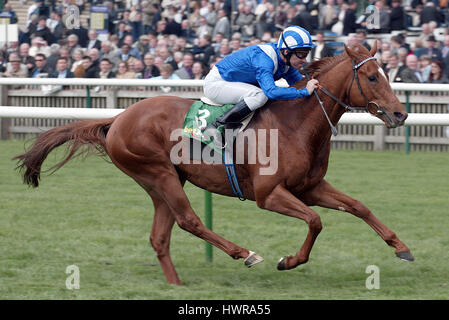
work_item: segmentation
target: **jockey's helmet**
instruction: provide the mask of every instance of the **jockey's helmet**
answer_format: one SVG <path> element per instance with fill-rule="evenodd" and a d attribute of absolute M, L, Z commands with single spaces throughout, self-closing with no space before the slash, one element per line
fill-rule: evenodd
<path fill-rule="evenodd" d="M 290 51 L 294 51 L 294 50 L 302 48 L 306 49 L 307 48 L 309 49 L 316 46 L 312 41 L 310 33 L 305 29 L 301 27 L 292 25 L 286 28 L 281 34 L 278 41 L 277 45 L 278 49 L 286 49 Z"/>
<path fill-rule="evenodd" d="M 293 53 L 300 59 L 305 59 L 312 48 L 317 46 L 312 42 L 311 34 L 305 29 L 301 27 L 292 25 L 286 28 L 281 34 L 277 43 L 277 47 L 281 54 L 285 57 L 287 66 L 290 66 L 290 59 Z"/>

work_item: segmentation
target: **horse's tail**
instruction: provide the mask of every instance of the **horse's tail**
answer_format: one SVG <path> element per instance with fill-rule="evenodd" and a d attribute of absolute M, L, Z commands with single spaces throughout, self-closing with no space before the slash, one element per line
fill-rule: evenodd
<path fill-rule="evenodd" d="M 109 118 L 100 120 L 88 120 L 75 122 L 48 130 L 39 136 L 35 141 L 31 148 L 23 154 L 14 157 L 13 160 L 18 160 L 17 168 L 23 173 L 23 177 L 24 183 L 34 187 L 38 187 L 39 183 L 42 164 L 50 152 L 57 147 L 69 141 L 64 159 L 49 169 L 47 170 L 53 173 L 74 157 L 84 154 L 87 155 L 96 150 L 99 155 L 106 156 L 106 135 L 109 128 L 115 118 Z M 86 145 L 88 148 L 79 149 Z"/>

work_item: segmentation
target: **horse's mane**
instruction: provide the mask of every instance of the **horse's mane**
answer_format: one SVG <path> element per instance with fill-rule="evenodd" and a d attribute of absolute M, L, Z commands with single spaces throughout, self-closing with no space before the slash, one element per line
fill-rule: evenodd
<path fill-rule="evenodd" d="M 336 56 L 330 57 L 326 57 L 319 60 L 315 60 L 308 64 L 306 68 L 309 73 L 311 77 L 318 77 L 318 75 L 323 74 L 327 72 L 332 68 L 344 60 L 348 58 L 348 54 L 344 50 L 342 53 Z M 352 47 L 353 50 L 359 52 L 360 56 L 369 55 L 369 52 L 363 45 L 357 44 Z"/>
<path fill-rule="evenodd" d="M 338 64 L 347 57 L 347 56 L 346 52 L 336 56 L 330 57 L 326 57 L 319 60 L 315 60 L 308 64 L 306 68 L 309 73 L 310 77 L 316 78 L 318 75 L 323 74 L 327 72 L 332 68 Z"/>

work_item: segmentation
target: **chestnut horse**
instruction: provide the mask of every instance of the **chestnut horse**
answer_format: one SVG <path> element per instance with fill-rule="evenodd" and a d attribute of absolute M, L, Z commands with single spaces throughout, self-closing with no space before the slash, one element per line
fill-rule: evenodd
<path fill-rule="evenodd" d="M 201 188 L 227 196 L 235 196 L 227 180 L 224 164 L 190 163 L 173 164 L 170 157 L 171 150 L 177 143 L 188 143 L 188 139 L 172 142 L 169 137 L 173 131 L 182 127 L 187 110 L 194 101 L 176 97 L 165 96 L 145 99 L 136 103 L 114 118 L 73 122 L 50 130 L 40 135 L 27 152 L 14 158 L 19 161 L 18 168 L 25 169 L 23 181 L 37 188 L 39 182 L 42 163 L 53 149 L 68 141 L 67 154 L 53 169 L 58 169 L 73 157 L 94 148 L 80 148 L 87 145 L 95 148 L 108 156 L 117 167 L 136 181 L 152 198 L 155 210 L 150 240 L 169 284 L 181 284 L 169 253 L 171 231 L 175 222 L 183 229 L 221 249 L 234 259 L 242 258 L 247 266 L 263 261 L 262 257 L 225 239 L 205 227 L 193 210 L 183 189 L 186 180 Z M 331 133 L 328 122 L 314 95 L 294 101 L 269 101 L 264 108 L 257 110 L 247 129 L 278 129 L 278 170 L 272 175 L 260 175 L 260 169 L 266 165 L 258 162 L 237 164 L 236 169 L 242 191 L 247 199 L 255 201 L 260 208 L 303 220 L 308 224 L 308 235 L 297 254 L 282 258 L 277 265 L 278 270 L 288 270 L 307 262 L 313 245 L 322 228 L 320 217 L 310 206 L 319 206 L 347 212 L 360 218 L 373 228 L 388 245 L 394 247 L 396 255 L 401 259 L 410 261 L 414 259 L 406 245 L 361 203 L 331 186 L 324 178 L 328 167 Z M 363 106 L 369 112 L 383 121 L 387 127 L 392 128 L 403 125 L 407 115 L 403 106 L 392 91 L 387 78 L 373 57 L 376 47 L 370 52 L 361 45 L 350 48 L 346 47 L 341 55 L 312 62 L 308 67 L 310 75 L 318 80 L 330 95 L 318 92 L 331 122 L 335 126 L 346 110 L 343 101 L 354 106 Z M 305 87 L 305 80 L 301 80 L 295 87 Z M 253 152 L 249 145 L 246 152 Z"/>

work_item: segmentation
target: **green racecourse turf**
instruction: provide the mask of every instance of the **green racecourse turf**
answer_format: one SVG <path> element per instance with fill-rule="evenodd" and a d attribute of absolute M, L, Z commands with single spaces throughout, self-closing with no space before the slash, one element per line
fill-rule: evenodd
<path fill-rule="evenodd" d="M 23 184 L 10 159 L 23 151 L 23 141 L 7 141 L 0 144 L 0 299 L 375 299 L 449 299 L 449 155 L 445 153 L 413 153 L 408 156 L 400 152 L 332 151 L 327 178 L 334 186 L 360 200 L 367 206 L 409 246 L 416 260 L 408 263 L 397 259 L 394 253 L 368 225 L 351 214 L 318 208 L 324 227 L 316 242 L 308 263 L 290 271 L 276 271 L 278 258 L 296 253 L 306 237 L 307 225 L 302 221 L 258 209 L 255 203 L 214 195 L 214 231 L 228 239 L 263 256 L 266 261 L 250 269 L 245 267 L 242 260 L 234 260 L 215 247 L 213 264 L 205 261 L 204 242 L 175 225 L 172 237 L 171 254 L 184 287 L 168 285 L 148 239 L 152 223 L 153 209 L 150 199 L 137 184 L 112 165 L 97 157 L 74 160 L 51 176 L 44 175 L 39 188 L 31 189 Z M 198 215 L 204 220 L 203 191 L 187 183 L 185 188 Z M 80 290 L 66 290 L 66 267 L 76 265 L 80 271 Z M 380 289 L 368 290 L 365 285 L 368 265 L 376 265 L 380 271 Z M 60 151 L 51 153 L 45 167 L 55 162 Z"/>

